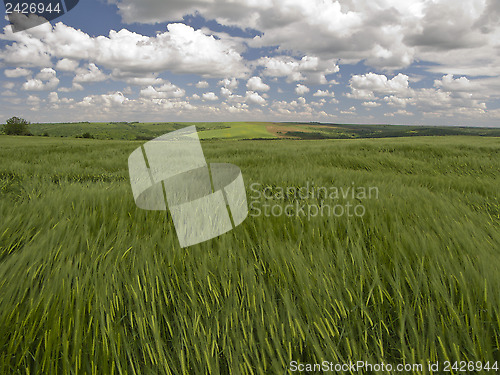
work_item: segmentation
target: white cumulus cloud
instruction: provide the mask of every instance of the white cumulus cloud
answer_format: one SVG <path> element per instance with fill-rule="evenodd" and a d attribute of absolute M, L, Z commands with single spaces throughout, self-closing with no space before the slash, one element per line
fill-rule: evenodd
<path fill-rule="evenodd" d="M 295 92 L 299 95 L 303 95 L 309 92 L 311 90 L 306 86 L 301 84 L 297 84 L 296 89 L 295 87 Z"/>
<path fill-rule="evenodd" d="M 251 91 L 247 91 L 246 94 L 245 99 L 248 103 L 260 105 L 262 106 L 266 104 L 266 99 L 261 96 L 256 92 Z"/>
<path fill-rule="evenodd" d="M 56 67 L 57 70 L 66 71 L 75 71 L 78 67 L 80 62 L 66 58 L 63 58 L 57 62 Z"/>
<path fill-rule="evenodd" d="M 218 86 L 222 86 L 230 90 L 234 90 L 238 88 L 238 81 L 236 78 L 228 79 L 230 78 L 226 78 L 218 82 Z"/>
<path fill-rule="evenodd" d="M 209 87 L 209 83 L 206 81 L 199 81 L 195 86 L 198 88 L 207 88 Z"/>
<path fill-rule="evenodd" d="M 249 79 L 246 86 L 250 91 L 258 91 L 265 92 L 270 90 L 270 86 L 264 83 L 260 77 L 254 76 Z"/>
<path fill-rule="evenodd" d="M 202 95 L 202 99 L 205 100 L 210 101 L 214 101 L 218 100 L 218 98 L 216 94 L 212 92 L 207 92 Z"/>
<path fill-rule="evenodd" d="M 77 75 L 75 76 L 73 81 L 76 83 L 84 83 L 99 82 L 103 81 L 107 79 L 107 77 L 93 62 L 87 65 L 87 69 L 81 68 L 76 71 Z"/>
<path fill-rule="evenodd" d="M 37 91 L 54 90 L 58 85 L 60 81 L 56 76 L 56 71 L 51 68 L 44 68 L 33 78 L 27 80 L 22 86 L 23 90 L 30 91 Z"/>
<path fill-rule="evenodd" d="M 31 75 L 31 71 L 27 69 L 19 68 L 15 68 L 17 69 L 6 69 L 4 72 L 5 76 L 9 78 L 15 78 L 27 76 Z"/>
<path fill-rule="evenodd" d="M 286 77 L 287 82 L 300 81 L 304 81 L 313 84 L 324 84 L 328 83 L 325 75 L 336 73 L 339 71 L 339 67 L 334 59 L 326 60 L 322 60 L 315 56 L 304 56 L 301 61 L 289 56 L 276 56 L 274 57 L 264 57 L 259 59 L 256 64 L 264 67 L 264 74 L 273 77 Z"/>

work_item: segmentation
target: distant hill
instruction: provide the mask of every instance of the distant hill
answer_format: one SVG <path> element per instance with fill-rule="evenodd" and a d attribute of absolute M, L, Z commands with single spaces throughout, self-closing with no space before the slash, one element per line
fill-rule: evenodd
<path fill-rule="evenodd" d="M 29 128 L 33 135 L 47 135 L 53 137 L 76 137 L 89 136 L 98 139 L 149 140 L 171 131 L 195 124 L 202 140 L 219 139 L 237 139 L 241 140 L 256 139 L 276 140 L 281 138 L 310 140 L 311 139 L 345 139 L 429 136 L 462 135 L 500 137 L 500 128 L 444 127 L 385 125 L 327 124 L 314 122 L 308 123 L 239 122 L 218 122 L 210 123 L 206 122 L 194 123 L 167 122 L 163 123 L 115 122 L 99 123 L 77 122 L 79 123 L 53 123 L 31 124 Z"/>

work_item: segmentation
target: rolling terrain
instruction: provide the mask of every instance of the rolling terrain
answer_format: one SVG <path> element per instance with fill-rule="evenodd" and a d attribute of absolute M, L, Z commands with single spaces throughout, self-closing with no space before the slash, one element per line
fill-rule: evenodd
<path fill-rule="evenodd" d="M 196 125 L 200 139 L 274 139 L 278 138 L 293 139 L 346 139 L 427 136 L 465 135 L 488 136 L 500 137 L 500 128 L 433 127 L 388 125 L 360 125 L 338 124 L 303 123 L 242 122 L 208 123 L 149 123 L 127 122 L 113 122 L 111 123 L 69 123 L 47 124 L 30 124 L 30 130 L 34 136 L 46 135 L 54 137 L 77 137 L 86 134 L 92 137 L 101 139 L 144 140 L 152 139 L 168 132 L 191 125 Z"/>

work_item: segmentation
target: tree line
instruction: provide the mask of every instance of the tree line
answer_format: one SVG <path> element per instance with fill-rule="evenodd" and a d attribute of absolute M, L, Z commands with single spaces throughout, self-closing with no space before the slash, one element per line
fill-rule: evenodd
<path fill-rule="evenodd" d="M 22 118 L 16 117 L 12 117 L 7 120 L 5 125 L 3 127 L 3 132 L 7 135 L 32 135 L 29 130 L 28 128 L 29 122 Z"/>

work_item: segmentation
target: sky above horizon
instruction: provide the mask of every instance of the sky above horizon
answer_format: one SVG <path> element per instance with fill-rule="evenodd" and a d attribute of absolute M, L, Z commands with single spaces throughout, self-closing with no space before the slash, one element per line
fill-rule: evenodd
<path fill-rule="evenodd" d="M 118 121 L 313 121 L 339 123 L 369 123 L 476 126 L 500 127 L 500 2 L 495 0 L 262 0 L 82 0 L 73 10 L 53 21 L 15 34 L 7 19 L 2 20 L 0 39 L 0 123 L 13 115 L 34 122 Z"/>

